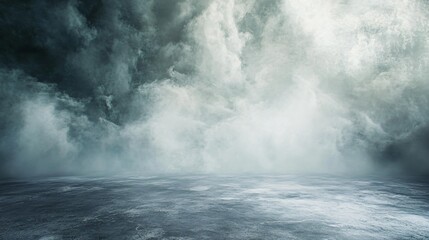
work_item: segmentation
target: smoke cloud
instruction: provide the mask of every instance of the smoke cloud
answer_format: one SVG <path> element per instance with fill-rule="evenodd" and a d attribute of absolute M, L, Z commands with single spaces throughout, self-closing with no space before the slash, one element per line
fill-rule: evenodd
<path fill-rule="evenodd" d="M 143 174 L 186 173 L 341 173 L 356 174 L 380 172 L 388 173 L 429 174 L 429 7 L 427 1 L 321 0 L 310 1 L 280 0 L 261 1 L 249 0 L 157 0 L 91 1 L 63 0 L 17 1 L 7 0 L 0 3 L 0 176 L 32 176 L 36 175 L 114 173 L 127 172 Z"/>

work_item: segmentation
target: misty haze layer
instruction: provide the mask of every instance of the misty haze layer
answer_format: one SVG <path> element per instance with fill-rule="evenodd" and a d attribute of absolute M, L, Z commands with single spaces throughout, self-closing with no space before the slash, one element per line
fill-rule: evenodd
<path fill-rule="evenodd" d="M 6 0 L 0 2 L 0 167 L 2 176 L 25 176 L 42 174 L 132 172 L 145 174 L 162 173 L 218 173 L 263 172 L 288 173 L 363 173 L 375 171 L 429 174 L 429 5 L 428 1 L 340 0 L 319 0 L 309 1 L 287 0 L 258 1 L 246 0 L 182 0 L 140 0 L 107 1 L 50 0 L 24 1 Z"/>

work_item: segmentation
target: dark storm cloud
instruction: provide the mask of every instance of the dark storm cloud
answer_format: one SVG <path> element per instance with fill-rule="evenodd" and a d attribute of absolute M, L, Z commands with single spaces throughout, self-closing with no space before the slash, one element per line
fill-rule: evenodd
<path fill-rule="evenodd" d="M 414 174 L 429 174 L 429 127 L 423 127 L 417 129 L 408 136 L 400 139 L 390 144 L 382 150 L 381 163 L 383 166 L 392 167 L 388 164 L 394 163 L 393 167 L 397 169 L 393 170 Z"/>
<path fill-rule="evenodd" d="M 64 92 L 73 97 L 82 98 L 89 98 L 94 107 L 91 112 L 97 115 L 105 115 L 115 121 L 119 121 L 119 117 L 103 108 L 105 98 L 112 96 L 116 100 L 126 96 L 139 84 L 161 78 L 165 76 L 165 66 L 169 67 L 170 59 L 163 59 L 159 54 L 159 49 L 168 43 L 180 41 L 181 33 L 187 20 L 192 17 L 193 12 L 189 15 L 178 19 L 179 3 L 174 1 L 53 1 L 3 1 L 0 6 L 2 14 L 0 24 L 3 37 L 0 41 L 2 55 L 0 61 L 3 67 L 9 69 L 20 69 L 40 82 L 55 83 L 60 91 Z M 200 2 L 194 5 L 191 11 L 196 11 L 204 4 Z"/>
<path fill-rule="evenodd" d="M 52 115 L 63 121 L 61 113 L 65 113 L 70 118 L 80 118 L 84 119 L 83 123 L 76 123 L 74 119 L 69 119 L 62 123 L 66 131 L 66 143 L 75 148 L 73 154 L 81 155 L 86 152 L 84 145 L 100 148 L 98 139 L 104 136 L 105 124 L 113 126 L 124 122 L 130 115 L 129 102 L 136 87 L 140 84 L 161 78 L 166 75 L 166 67 L 171 60 L 159 56 L 160 46 L 179 41 L 186 21 L 204 5 L 200 0 L 190 11 L 190 15 L 177 19 L 176 12 L 180 11 L 178 1 L 78 1 L 70 0 L 48 1 L 1 1 L 0 6 L 0 31 L 3 36 L 0 40 L 1 96 L 1 125 L 2 137 L 1 141 L 2 165 L 1 170 L 8 172 L 5 163 L 9 164 L 18 158 L 22 160 L 23 156 L 17 156 L 21 152 L 31 151 L 31 149 L 20 149 L 19 133 L 24 127 L 23 105 L 27 102 L 37 101 L 42 95 L 44 99 L 40 104 L 54 107 Z M 60 157 L 54 147 L 31 146 L 40 149 L 53 158 Z M 45 156 L 25 156 L 28 162 L 44 161 Z M 46 172 L 56 172 L 63 167 L 54 168 L 46 159 Z M 65 107 L 67 98 L 79 105 L 78 109 Z M 46 144 L 39 136 L 33 136 L 41 145 Z M 65 170 L 69 169 L 66 163 L 58 162 L 59 166 L 64 165 Z M 36 116 L 39 108 L 31 109 Z M 75 155 L 64 158 L 76 159 Z"/>
<path fill-rule="evenodd" d="M 315 2 L 313 7 L 298 1 L 238 1 L 158 0 L 95 1 L 62 0 L 18 1 L 6 0 L 0 2 L 0 140 L 1 174 L 12 176 L 123 171 L 132 170 L 146 172 L 214 172 L 267 171 L 292 172 L 340 169 L 390 169 L 412 173 L 425 174 L 429 173 L 428 130 L 429 120 L 427 50 L 428 14 L 425 2 L 406 3 L 394 1 L 385 6 L 380 2 Z"/>

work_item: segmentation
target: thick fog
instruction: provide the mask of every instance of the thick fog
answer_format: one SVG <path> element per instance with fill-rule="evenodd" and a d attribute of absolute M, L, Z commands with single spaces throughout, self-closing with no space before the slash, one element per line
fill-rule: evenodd
<path fill-rule="evenodd" d="M 141 174 L 228 173 L 270 173 L 429 174 L 429 5 L 428 1 L 340 0 L 272 0 L 268 1 L 250 0 L 151 0 L 41 0 L 27 1 L 3 0 L 0 6 L 0 175 L 13 177 L 43 175 L 132 173 Z"/>

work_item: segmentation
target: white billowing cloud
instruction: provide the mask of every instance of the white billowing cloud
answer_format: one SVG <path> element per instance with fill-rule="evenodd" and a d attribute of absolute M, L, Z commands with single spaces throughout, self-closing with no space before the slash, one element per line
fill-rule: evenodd
<path fill-rule="evenodd" d="M 337 147 L 338 142 L 342 137 L 342 129 L 352 124 L 346 119 L 344 107 L 334 99 L 319 89 L 319 78 L 311 70 L 294 61 L 302 56 L 288 56 L 295 46 L 277 39 L 276 36 L 288 33 L 272 30 L 277 26 L 266 26 L 263 38 L 263 47 L 250 54 L 251 58 L 245 59 L 247 67 L 243 67 L 243 52 L 246 44 L 252 36 L 247 32 L 239 32 L 239 25 L 244 15 L 250 10 L 249 6 L 232 1 L 214 1 L 203 13 L 188 25 L 188 32 L 194 49 L 190 54 L 195 58 L 196 74 L 184 76 L 173 70 L 172 77 L 178 76 L 193 79 L 186 84 L 179 84 L 173 80 L 147 85 L 140 91 L 152 99 L 148 118 L 126 127 L 126 138 L 130 139 L 131 152 L 137 152 L 147 168 L 149 162 L 151 167 L 168 171 L 183 171 L 192 170 L 212 172 L 270 171 L 281 172 L 323 171 L 344 170 L 346 165 Z M 285 18 L 283 16 L 273 16 L 272 22 L 279 21 L 273 18 Z"/>
<path fill-rule="evenodd" d="M 141 134 L 154 149 L 154 153 L 162 164 L 162 169 L 195 169 L 205 171 L 235 172 L 246 171 L 288 172 L 366 170 L 370 167 L 368 151 L 376 144 L 387 144 L 401 134 L 410 132 L 409 128 L 390 124 L 394 115 L 416 115 L 404 120 L 403 126 L 423 125 L 426 113 L 418 113 L 422 103 L 415 99 L 409 107 L 404 107 L 404 90 L 422 85 L 425 81 L 417 65 L 427 64 L 415 51 L 426 46 L 426 39 L 422 34 L 426 25 L 423 20 L 427 17 L 419 4 L 405 1 L 380 2 L 332 1 L 282 1 L 278 13 L 268 16 L 261 30 L 260 42 L 251 42 L 258 37 L 240 29 L 247 14 L 251 14 L 253 3 L 248 4 L 238 1 L 213 1 L 201 15 L 192 20 L 187 27 L 190 49 L 184 53 L 184 59 L 194 61 L 195 74 L 183 75 L 172 68 L 170 80 L 146 86 L 153 100 L 149 117 L 129 129 L 140 125 Z M 176 79 L 188 79 L 185 84 L 177 83 Z"/>
<path fill-rule="evenodd" d="M 72 160 L 78 149 L 73 142 L 71 142 L 68 136 L 70 119 L 67 112 L 62 112 L 55 109 L 55 105 L 50 98 L 40 97 L 22 103 L 21 109 L 23 118 L 22 127 L 17 134 L 17 147 L 16 151 L 17 159 L 13 164 L 19 168 L 25 169 L 24 174 L 41 174 L 58 171 L 65 172 L 71 170 L 71 163 L 68 161 Z"/>

